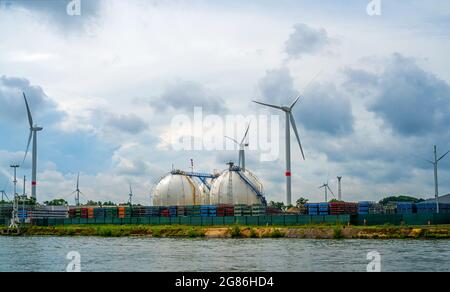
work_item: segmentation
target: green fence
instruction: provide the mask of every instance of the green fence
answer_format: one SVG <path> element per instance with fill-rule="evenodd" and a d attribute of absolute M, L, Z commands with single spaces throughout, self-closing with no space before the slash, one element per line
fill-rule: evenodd
<path fill-rule="evenodd" d="M 205 226 L 220 226 L 236 224 L 258 226 L 265 226 L 269 225 L 278 226 L 307 225 L 305 224 L 335 224 L 337 223 L 346 224 L 350 223 L 351 219 L 350 215 L 330 216 L 313 216 L 303 215 L 299 216 L 288 215 L 284 216 L 247 216 L 225 217 L 151 217 L 117 218 L 102 218 L 92 219 L 80 218 L 58 219 L 39 219 L 33 220 L 33 224 L 39 226 L 81 225 L 113 224 L 118 225 L 140 224 L 151 225 L 182 225 Z"/>
<path fill-rule="evenodd" d="M 391 215 L 383 214 L 378 215 L 372 214 L 373 215 L 357 215 L 351 216 L 351 224 L 354 225 L 364 226 L 383 225 L 433 225 L 450 224 L 450 214 L 389 214 Z"/>
<path fill-rule="evenodd" d="M 182 225 L 205 226 L 220 226 L 236 224 L 256 226 L 291 226 L 313 224 L 338 224 L 363 226 L 384 225 L 429 225 L 450 224 L 450 214 L 394 214 L 390 215 L 382 214 L 380 215 L 344 215 L 312 216 L 307 215 L 255 216 L 217 217 L 196 217 L 192 216 L 184 217 L 144 217 L 122 218 L 103 218 L 91 219 L 81 218 L 59 219 L 39 219 L 33 220 L 33 224 L 40 226 L 81 225 L 113 224 L 118 225 L 138 224 L 149 225 Z M 9 220 L 0 217 L 0 226 L 8 224 Z"/>

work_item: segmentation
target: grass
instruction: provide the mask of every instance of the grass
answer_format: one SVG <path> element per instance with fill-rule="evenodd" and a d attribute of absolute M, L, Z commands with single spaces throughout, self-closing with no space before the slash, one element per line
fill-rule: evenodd
<path fill-rule="evenodd" d="M 202 238 L 207 237 L 208 230 L 213 231 L 214 235 L 220 234 L 224 237 L 239 238 L 284 238 L 289 231 L 289 237 L 298 238 L 313 238 L 336 239 L 350 238 L 369 239 L 450 239 L 450 225 L 428 226 L 394 226 L 390 225 L 376 226 L 354 226 L 315 224 L 296 226 L 245 226 L 234 224 L 236 225 L 214 227 L 177 225 L 73 225 L 49 227 L 31 226 L 21 228 L 22 235 L 31 236 L 37 235 L 44 236 L 88 236 L 111 237 L 144 236 L 159 238 L 169 237 L 174 238 L 180 237 L 185 238 Z M 0 235 L 8 228 L 0 227 Z"/>

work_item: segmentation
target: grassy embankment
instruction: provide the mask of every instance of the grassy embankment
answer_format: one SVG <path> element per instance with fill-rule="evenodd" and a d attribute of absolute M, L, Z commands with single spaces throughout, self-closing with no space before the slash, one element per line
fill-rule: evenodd
<path fill-rule="evenodd" d="M 358 226 L 326 225 L 278 226 L 241 226 L 237 225 L 218 227 L 199 227 L 176 225 L 162 226 L 140 225 L 71 225 L 69 226 L 43 227 L 34 226 L 21 228 L 21 232 L 19 236 L 88 236 L 111 237 L 141 236 L 158 238 L 162 237 L 167 238 L 276 238 L 330 239 L 450 239 L 450 225 L 432 226 L 372 226 L 368 227 Z M 5 234 L 8 228 L 0 228 L 0 234 Z"/>

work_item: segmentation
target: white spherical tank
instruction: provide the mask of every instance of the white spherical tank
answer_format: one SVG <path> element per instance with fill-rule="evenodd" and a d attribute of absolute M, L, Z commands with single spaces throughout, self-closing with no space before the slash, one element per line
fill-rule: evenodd
<path fill-rule="evenodd" d="M 202 194 L 198 184 L 194 182 L 191 178 L 178 171 L 173 171 L 162 178 L 156 186 L 153 192 L 153 206 L 176 206 L 197 205 L 201 205 Z"/>
<path fill-rule="evenodd" d="M 231 166 L 229 169 L 224 171 L 214 182 L 211 188 L 210 195 L 210 204 L 241 204 L 250 205 L 263 203 L 263 198 L 257 195 L 253 188 L 254 188 L 261 194 L 263 194 L 263 186 L 256 176 L 246 169 L 244 172 L 239 167 Z M 245 177 L 252 186 L 249 185 L 241 176 L 241 175 Z"/>

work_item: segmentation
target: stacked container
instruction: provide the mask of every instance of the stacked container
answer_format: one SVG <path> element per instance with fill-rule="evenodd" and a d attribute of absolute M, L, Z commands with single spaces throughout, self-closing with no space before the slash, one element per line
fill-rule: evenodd
<path fill-rule="evenodd" d="M 369 214 L 369 211 L 372 206 L 373 206 L 374 202 L 362 201 L 358 203 L 358 214 L 362 215 L 366 215 Z"/>
<path fill-rule="evenodd" d="M 400 202 L 398 203 L 397 204 L 397 213 L 400 214 L 410 214 L 417 213 L 417 209 L 415 204 L 411 202 Z"/>
<path fill-rule="evenodd" d="M 122 207 L 118 207 L 118 218 L 130 218 L 131 216 L 131 209 L 130 207 L 120 206 Z"/>
<path fill-rule="evenodd" d="M 186 216 L 186 207 L 184 206 L 178 206 L 177 209 L 177 216 L 180 217 Z"/>
<path fill-rule="evenodd" d="M 251 206 L 246 205 L 242 204 L 239 204 L 234 206 L 234 212 L 235 216 L 251 216 L 252 212 Z"/>
<path fill-rule="evenodd" d="M 319 215 L 329 215 L 329 204 L 327 203 L 319 203 Z"/>
<path fill-rule="evenodd" d="M 160 212 L 160 216 L 163 217 L 170 217 L 170 213 L 169 209 L 165 207 L 161 207 Z"/>
<path fill-rule="evenodd" d="M 88 208 L 88 218 L 91 219 L 95 218 L 94 215 L 94 208 Z"/>
<path fill-rule="evenodd" d="M 222 204 L 217 206 L 217 217 L 234 216 L 234 206 L 232 205 Z"/>
<path fill-rule="evenodd" d="M 88 208 L 81 208 L 81 214 L 80 218 L 88 218 Z"/>
<path fill-rule="evenodd" d="M 195 217 L 199 217 L 201 215 L 200 212 L 200 206 L 196 205 L 192 205 L 190 206 L 186 206 L 186 212 L 187 216 Z"/>
<path fill-rule="evenodd" d="M 177 215 L 177 206 L 170 206 L 169 208 L 168 206 L 169 213 L 169 217 L 176 217 Z"/>
<path fill-rule="evenodd" d="M 331 202 L 330 204 L 329 202 L 330 211 L 330 215 L 347 215 L 356 214 L 358 210 L 358 206 L 356 203 L 340 202 Z"/>
<path fill-rule="evenodd" d="M 436 213 L 437 213 L 437 204 L 434 202 L 424 202 L 416 204 L 417 209 L 417 213 L 425 214 Z M 450 213 L 450 204 L 440 203 L 439 204 L 439 213 Z"/>
<path fill-rule="evenodd" d="M 118 208 L 116 207 L 107 207 L 106 209 L 105 207 L 105 212 L 106 216 L 104 217 L 109 218 L 117 218 L 118 216 Z"/>
<path fill-rule="evenodd" d="M 266 215 L 266 206 L 261 204 L 255 204 L 251 206 L 252 210 L 252 216 L 262 216 Z"/>
<path fill-rule="evenodd" d="M 319 215 L 319 204 L 315 203 L 309 203 L 304 206 L 306 206 L 308 210 L 308 214 L 311 215 Z"/>

